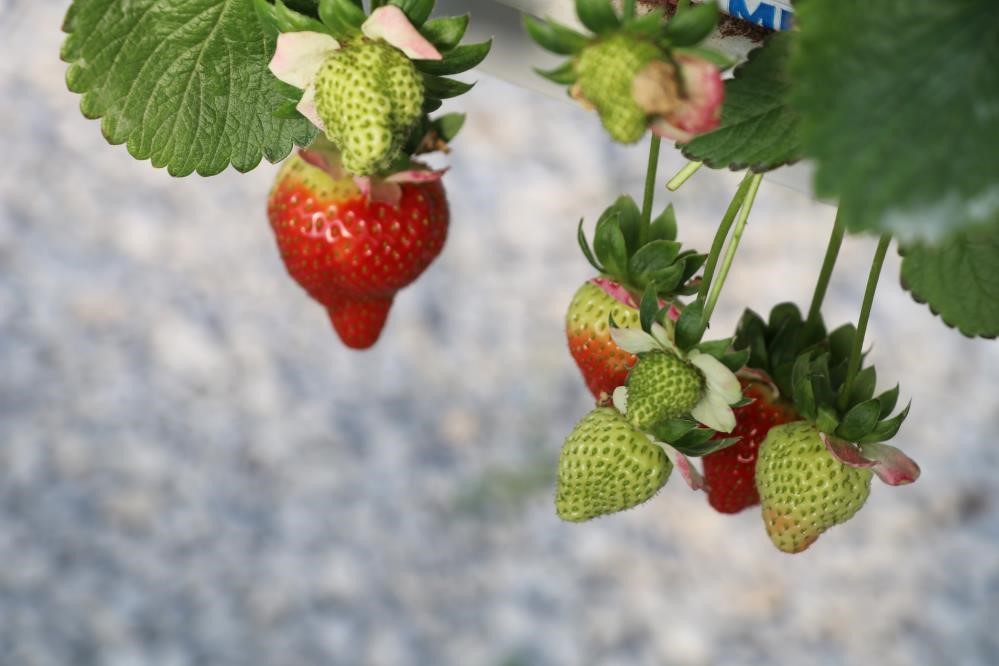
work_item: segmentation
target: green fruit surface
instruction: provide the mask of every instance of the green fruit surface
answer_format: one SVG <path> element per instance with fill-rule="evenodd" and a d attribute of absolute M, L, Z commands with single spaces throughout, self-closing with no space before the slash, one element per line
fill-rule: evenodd
<path fill-rule="evenodd" d="M 795 553 L 805 550 L 827 529 L 850 519 L 864 504 L 869 496 L 872 474 L 871 470 L 848 467 L 831 456 L 822 440 L 816 426 L 804 420 L 773 427 L 760 446 L 756 474 L 756 478 L 766 530 L 775 546 L 784 552 Z"/>
<path fill-rule="evenodd" d="M 613 35 L 584 49 L 578 59 L 576 67 L 580 89 L 584 96 L 596 109 L 605 128 L 614 140 L 623 143 L 634 143 L 644 135 L 647 127 L 647 115 L 636 103 L 633 96 L 633 83 L 639 72 L 654 59 L 663 57 L 661 50 L 651 42 L 637 41 L 625 35 Z"/>
<path fill-rule="evenodd" d="M 672 470 L 672 465 L 661 447 L 653 443 L 642 433 L 633 428 L 617 410 L 609 407 L 601 407 L 593 410 L 578 423 L 564 443 L 559 460 L 556 507 L 559 517 L 567 521 L 579 522 L 630 508 L 647 501 L 664 486 Z"/>
<path fill-rule="evenodd" d="M 670 352 L 640 352 L 637 363 L 630 371 L 627 382 L 628 393 L 627 410 L 628 419 L 635 427 L 647 431 L 665 421 L 686 416 L 701 400 L 705 387 L 705 381 L 701 372 L 691 364 Z"/>
<path fill-rule="evenodd" d="M 316 108 L 325 125 L 327 137 L 341 150 L 344 168 L 356 175 L 373 175 L 389 169 L 399 156 L 401 149 L 421 116 L 424 97 L 424 88 L 421 76 L 412 63 L 403 53 L 383 42 L 361 40 L 331 54 L 321 67 L 316 79 Z"/>

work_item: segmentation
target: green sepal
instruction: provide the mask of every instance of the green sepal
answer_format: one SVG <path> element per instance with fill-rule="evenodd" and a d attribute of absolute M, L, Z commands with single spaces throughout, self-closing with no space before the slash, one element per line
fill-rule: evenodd
<path fill-rule="evenodd" d="M 524 27 L 530 37 L 543 48 L 558 55 L 574 55 L 578 53 L 588 44 L 589 40 L 586 36 L 554 21 L 542 21 L 527 14 L 524 19 Z"/>
<path fill-rule="evenodd" d="M 685 455 L 697 456 L 701 456 L 715 448 L 711 445 L 711 439 L 716 435 L 716 431 L 709 428 L 703 428 L 699 427 L 690 430 L 680 438 L 668 443 Z"/>
<path fill-rule="evenodd" d="M 729 447 L 741 441 L 742 437 L 730 437 L 718 439 L 714 439 L 714 434 L 712 434 L 712 438 L 698 445 L 694 444 L 688 445 L 681 443 L 672 444 L 672 446 L 685 455 L 689 457 L 702 457 L 707 455 Z M 711 433 L 716 433 L 712 430 L 707 431 Z"/>
<path fill-rule="evenodd" d="M 672 241 L 676 240 L 678 232 L 678 225 L 674 208 L 670 203 L 651 223 L 649 230 L 649 240 L 663 240 Z"/>
<path fill-rule="evenodd" d="M 418 29 L 427 21 L 433 9 L 436 0 L 389 0 L 388 4 L 394 5 L 398 7 L 404 12 L 411 23 Z"/>
<path fill-rule="evenodd" d="M 301 32 L 305 31 L 332 34 L 335 38 L 337 35 L 331 32 L 331 29 L 319 21 L 291 9 L 281 0 L 275 0 L 273 15 L 279 32 Z"/>
<path fill-rule="evenodd" d="M 642 234 L 642 219 L 641 212 L 634 200 L 629 196 L 625 195 L 618 198 L 612 207 L 618 212 L 618 223 L 626 242 L 627 253 L 629 257 L 635 253 L 639 246 Z"/>
<path fill-rule="evenodd" d="M 814 421 L 817 415 L 817 409 L 811 376 L 811 353 L 806 353 L 799 356 L 793 366 L 791 378 L 793 400 L 797 410 L 803 417 Z"/>
<path fill-rule="evenodd" d="M 650 434 L 659 441 L 671 444 L 685 436 L 689 432 L 698 427 L 697 422 L 689 418 L 678 418 L 657 423 L 651 430 Z"/>
<path fill-rule="evenodd" d="M 319 18 L 326 27 L 326 31 L 333 35 L 337 39 L 341 41 L 349 40 L 360 35 L 360 23 L 355 24 L 353 18 L 342 13 L 342 0 L 319 0 Z M 348 2 L 351 9 L 356 10 L 357 8 Z M 361 23 L 365 19 L 361 11 L 362 16 Z"/>
<path fill-rule="evenodd" d="M 744 350 L 740 351 L 730 352 L 722 355 L 719 359 L 721 363 L 734 373 L 745 367 L 748 361 L 750 354 L 749 350 Z"/>
<path fill-rule="evenodd" d="M 585 257 L 592 267 L 601 273 L 606 272 L 604 268 L 597 260 L 594 256 L 591 250 L 583 229 L 584 219 L 581 217 L 577 231 L 577 241 Z"/>
<path fill-rule="evenodd" d="M 561 65 L 552 69 L 546 70 L 538 68 L 534 68 L 535 73 L 556 84 L 568 86 L 574 84 L 577 79 L 577 75 L 574 62 L 572 60 L 568 60 Z"/>
<path fill-rule="evenodd" d="M 881 407 L 879 417 L 879 419 L 884 419 L 888 417 L 895 408 L 899 395 L 899 391 L 900 387 L 897 383 L 894 388 L 888 390 L 877 396 L 877 399 Z"/>
<path fill-rule="evenodd" d="M 719 19 L 719 11 L 717 5 L 711 2 L 692 6 L 674 16 L 665 26 L 662 32 L 664 38 L 668 39 L 671 45 L 683 47 L 700 44 L 715 28 Z"/>
<path fill-rule="evenodd" d="M 440 100 L 456 97 L 466 93 L 474 87 L 475 83 L 467 83 L 453 79 L 424 74 L 423 79 L 426 94 L 428 98 Z"/>
<path fill-rule="evenodd" d="M 598 36 L 616 30 L 621 27 L 621 22 L 609 0 L 576 0 L 576 12 L 580 22 Z"/>
<path fill-rule="evenodd" d="M 874 366 L 869 366 L 860 370 L 855 377 L 850 395 L 847 400 L 849 404 L 857 404 L 871 399 L 874 395 L 877 379 L 876 371 Z"/>
<path fill-rule="evenodd" d="M 458 74 L 469 70 L 480 64 L 488 55 L 491 49 L 492 39 L 484 42 L 458 46 L 444 54 L 442 60 L 413 60 L 414 66 L 420 71 L 426 74 L 441 76 Z"/>
<path fill-rule="evenodd" d="M 701 341 L 692 348 L 709 355 L 719 360 L 730 349 L 733 338 L 722 339 L 709 341 Z"/>
<path fill-rule="evenodd" d="M 718 67 L 723 71 L 729 70 L 736 65 L 739 61 L 717 50 L 705 47 L 691 46 L 693 47 L 675 47 L 672 52 L 676 55 L 687 55 L 705 60 Z"/>
<path fill-rule="evenodd" d="M 623 24 L 621 30 L 628 34 L 639 38 L 650 39 L 658 38 L 661 34 L 663 24 L 665 20 L 665 14 L 663 10 L 659 9 L 655 9 L 647 13 Z"/>
<path fill-rule="evenodd" d="M 865 444 L 886 441 L 894 437 L 907 417 L 911 406 L 911 401 L 902 412 L 892 418 L 880 421 L 871 432 L 857 441 L 858 444 Z"/>
<path fill-rule="evenodd" d="M 466 114 L 460 113 L 447 113 L 435 119 L 431 122 L 431 126 L 441 140 L 449 144 L 457 135 L 464 126 L 466 119 Z"/>
<path fill-rule="evenodd" d="M 816 424 L 820 431 L 827 434 L 833 434 L 839 427 L 839 419 L 834 409 L 826 406 L 819 406 L 816 420 Z"/>
<path fill-rule="evenodd" d="M 607 273 L 613 276 L 628 277 L 628 259 L 626 241 L 619 224 L 619 214 L 615 211 L 610 215 L 605 215 L 598 222 L 595 230 L 593 247 L 596 257 L 605 268 Z"/>
<path fill-rule="evenodd" d="M 649 284 L 642 296 L 639 307 L 640 323 L 642 330 L 648 333 L 652 331 L 652 325 L 655 321 L 659 310 L 657 290 L 655 284 Z"/>
<path fill-rule="evenodd" d="M 429 114 L 434 112 L 440 109 L 443 104 L 442 100 L 435 98 L 431 97 L 427 97 L 424 101 L 423 105 L 422 110 L 425 114 Z"/>
<path fill-rule="evenodd" d="M 655 281 L 661 291 L 673 291 L 680 282 L 683 274 L 683 264 L 674 263 L 681 244 L 674 241 L 653 241 L 638 249 L 631 258 L 628 265 L 630 275 L 637 285 L 643 287 Z"/>
<path fill-rule="evenodd" d="M 459 45 L 469 25 L 470 18 L 468 14 L 459 16 L 436 18 L 428 21 L 419 29 L 420 33 L 442 53 L 452 50 Z"/>
<path fill-rule="evenodd" d="M 695 251 L 691 250 L 683 253 L 679 257 L 683 259 L 683 270 L 681 279 L 681 283 L 685 283 L 692 278 L 697 271 L 700 270 L 706 261 L 708 256 L 707 254 L 700 254 Z"/>
<path fill-rule="evenodd" d="M 850 442 L 856 442 L 865 436 L 871 433 L 878 423 L 880 412 L 880 404 L 877 400 L 871 399 L 857 404 L 847 411 L 835 433 L 836 436 Z"/>
<path fill-rule="evenodd" d="M 675 332 L 675 341 L 678 348 L 683 351 L 687 351 L 700 341 L 701 331 L 701 323 L 704 305 L 702 301 L 698 300 L 690 304 L 684 309 L 676 323 Z"/>

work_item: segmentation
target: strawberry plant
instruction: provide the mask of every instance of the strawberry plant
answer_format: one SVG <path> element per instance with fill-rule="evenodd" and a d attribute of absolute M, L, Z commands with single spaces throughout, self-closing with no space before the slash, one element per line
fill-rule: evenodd
<path fill-rule="evenodd" d="M 526 16 L 523 29 L 538 45 L 561 58 L 557 66 L 537 72 L 594 115 L 611 140 L 628 145 L 650 140 L 643 201 L 622 196 L 606 207 L 588 239 L 585 220 L 576 229 L 581 252 L 595 272 L 573 295 L 564 320 L 568 349 L 596 403 L 566 437 L 558 467 L 556 512 L 577 523 L 651 501 L 675 470 L 719 512 L 736 513 L 758 505 L 765 532 L 782 552 L 801 552 L 829 528 L 848 521 L 866 502 L 873 476 L 890 485 L 910 484 L 919 477 L 919 466 L 888 442 L 899 433 L 910 407 L 897 410 L 900 388 L 881 389 L 863 348 L 885 258 L 893 242 L 902 256 L 901 283 L 946 323 L 969 337 L 999 336 L 999 20 L 987 1 L 886 0 L 874 7 L 859 0 L 759 3 L 755 10 L 736 2 L 570 0 L 578 20 L 573 24 Z M 184 2 L 73 0 L 64 21 L 67 83 L 86 117 L 99 119 L 106 139 L 175 176 L 251 170 L 262 161 L 285 161 L 264 206 L 286 271 L 326 312 L 345 346 L 363 350 L 377 343 L 398 292 L 414 282 L 443 250 L 452 220 L 442 178 L 425 155 L 448 152 L 465 118 L 441 111 L 445 101 L 469 92 L 473 85 L 454 78 L 486 61 L 492 42 L 463 43 L 470 16 L 439 16 L 432 0 L 193 0 Z M 764 174 L 806 159 L 814 165 L 814 194 L 839 208 L 808 311 L 782 302 L 765 319 L 748 309 L 730 338 L 704 339 L 738 253 Z M 685 247 L 674 205 L 653 214 L 662 139 L 670 140 L 691 162 L 667 184 L 674 191 L 704 167 L 746 172 L 705 251 Z M 846 233 L 877 237 L 866 290 L 855 322 L 828 329 L 822 315 L 823 301 Z M 743 55 L 717 49 L 719 29 L 740 20 L 755 25 L 756 46 Z M 703 458 L 703 477 L 692 458 Z"/>

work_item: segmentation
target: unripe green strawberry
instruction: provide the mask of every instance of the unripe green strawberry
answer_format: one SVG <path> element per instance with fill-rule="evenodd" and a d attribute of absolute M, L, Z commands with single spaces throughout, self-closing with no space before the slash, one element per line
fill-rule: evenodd
<path fill-rule="evenodd" d="M 701 371 L 692 364 L 667 351 L 653 351 L 638 354 L 638 360 L 630 372 L 626 385 L 628 390 L 627 407 L 627 419 L 636 427 L 647 431 L 659 423 L 684 416 L 696 406 L 703 396 L 705 388 L 705 380 Z"/>
<path fill-rule="evenodd" d="M 361 40 L 333 52 L 322 65 L 316 78 L 316 109 L 325 126 L 327 136 L 340 149 L 344 168 L 356 175 L 372 175 L 387 170 L 396 159 L 422 113 L 424 90 L 421 76 L 413 64 L 403 53 L 385 42 Z"/>
<path fill-rule="evenodd" d="M 648 500 L 662 488 L 672 471 L 672 465 L 662 448 L 636 429 L 614 408 L 602 407 L 589 412 L 575 427 L 563 445 L 559 461 L 556 506 L 559 517 L 567 521 L 580 522 L 599 516 L 631 508 Z"/>
<path fill-rule="evenodd" d="M 653 60 L 662 57 L 662 51 L 654 43 L 638 40 L 626 34 L 615 34 L 583 49 L 576 64 L 579 90 L 588 102 L 595 106 L 605 128 L 615 140 L 624 143 L 634 143 L 644 135 L 648 124 L 647 113 L 639 107 L 633 95 L 633 84 L 638 73 Z"/>
<path fill-rule="evenodd" d="M 842 464 L 829 453 L 816 426 L 805 420 L 772 427 L 760 447 L 756 473 L 756 481 L 761 501 L 763 518 L 767 532 L 775 546 L 784 552 L 795 553 L 805 550 L 827 529 L 850 519 L 867 502 L 873 473 L 870 469 L 854 468 Z"/>

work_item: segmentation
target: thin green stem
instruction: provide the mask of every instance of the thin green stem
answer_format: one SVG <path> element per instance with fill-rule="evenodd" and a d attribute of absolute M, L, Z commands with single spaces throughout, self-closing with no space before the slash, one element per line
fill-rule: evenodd
<path fill-rule="evenodd" d="M 738 213 L 741 209 L 753 177 L 753 173 L 747 173 L 719 224 L 715 237 L 706 262 L 701 283 L 696 299 L 703 302 L 707 298 L 717 263 L 722 251 L 730 229 Z"/>
<path fill-rule="evenodd" d="M 736 218 L 733 232 L 724 256 L 718 276 L 713 285 L 704 307 L 702 318 L 701 331 L 705 330 L 723 288 L 745 229 L 762 180 L 762 174 L 756 174 L 751 177 L 745 198 Z"/>
<path fill-rule="evenodd" d="M 661 145 L 661 138 L 653 134 L 651 139 L 645 184 L 642 213 L 642 225 L 643 231 L 648 227 L 651 221 L 654 198 L 656 178 L 658 167 Z"/>
<path fill-rule="evenodd" d="M 820 274 L 813 295 L 807 319 L 807 324 L 812 325 L 817 324 L 821 316 L 821 309 L 845 234 L 845 224 L 839 213 L 837 212 L 833 228 Z"/>
<path fill-rule="evenodd" d="M 842 410 L 846 409 L 855 379 L 860 367 L 863 345 L 876 290 L 885 259 L 891 240 L 891 234 L 884 234 L 880 240 L 871 267 L 860 315 L 857 326 L 857 331 L 848 365 L 846 377 L 838 402 L 838 407 Z"/>
<path fill-rule="evenodd" d="M 666 186 L 669 191 L 674 192 L 678 189 L 685 183 L 703 166 L 703 162 L 690 161 L 675 175 L 667 182 Z"/>
<path fill-rule="evenodd" d="M 635 10 L 636 0 L 623 0 L 623 4 L 622 17 L 625 21 L 631 20 L 635 14 Z"/>

